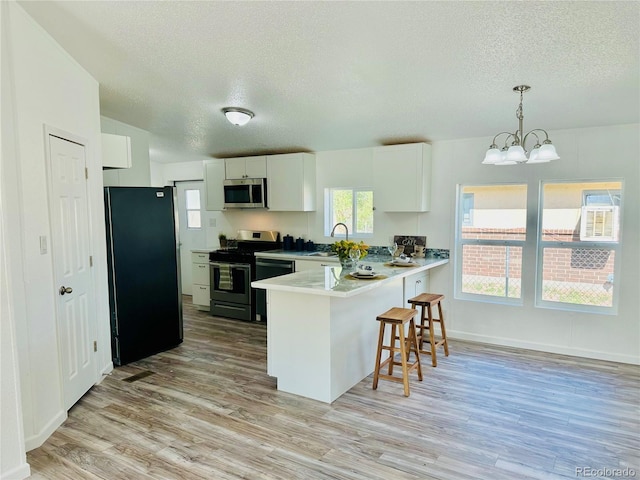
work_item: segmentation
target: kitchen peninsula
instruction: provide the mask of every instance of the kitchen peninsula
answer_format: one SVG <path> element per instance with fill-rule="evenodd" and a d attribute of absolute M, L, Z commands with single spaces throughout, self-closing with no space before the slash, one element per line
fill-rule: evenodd
<path fill-rule="evenodd" d="M 375 317 L 393 306 L 406 306 L 406 299 L 416 294 L 411 279 L 427 276 L 428 270 L 449 263 L 445 258 L 417 259 L 417 265 L 412 267 L 394 266 L 380 262 L 367 262 L 378 274 L 375 279 L 354 279 L 339 266 L 325 266 L 268 279 L 252 282 L 252 287 L 267 290 L 267 373 L 277 378 L 277 386 L 279 390 L 330 403 L 373 372 L 379 327 Z"/>

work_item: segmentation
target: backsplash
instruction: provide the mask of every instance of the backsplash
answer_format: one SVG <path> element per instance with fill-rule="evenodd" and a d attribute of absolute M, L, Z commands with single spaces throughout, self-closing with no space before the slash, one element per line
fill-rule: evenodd
<path fill-rule="evenodd" d="M 427 257 L 448 259 L 451 252 L 447 249 L 438 249 L 426 248 L 426 255 Z M 387 248 L 384 246 L 370 246 L 367 252 L 371 255 L 389 255 Z M 316 243 L 314 248 L 318 251 L 330 251 L 331 247 L 331 244 Z"/>

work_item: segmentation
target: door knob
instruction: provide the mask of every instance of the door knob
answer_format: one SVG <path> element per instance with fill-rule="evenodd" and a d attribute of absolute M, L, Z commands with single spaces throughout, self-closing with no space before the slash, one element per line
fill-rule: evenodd
<path fill-rule="evenodd" d="M 64 295 L 65 293 L 69 294 L 72 293 L 73 289 L 71 287 L 67 287 L 61 286 L 59 290 L 60 295 Z"/>

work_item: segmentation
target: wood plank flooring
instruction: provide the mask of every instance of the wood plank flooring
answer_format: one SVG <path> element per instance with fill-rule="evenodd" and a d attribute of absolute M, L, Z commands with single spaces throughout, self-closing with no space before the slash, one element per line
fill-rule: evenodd
<path fill-rule="evenodd" d="M 28 453 L 33 479 L 117 480 L 122 479 L 315 479 L 391 480 L 416 479 L 552 479 L 580 477 L 577 468 L 591 469 L 591 478 L 625 478 L 613 469 L 630 469 L 640 477 L 640 367 L 450 340 L 450 356 L 439 355 L 437 369 L 423 361 L 424 382 L 411 377 L 411 397 L 404 397 L 401 384 L 381 380 L 377 391 L 373 391 L 371 375 L 330 405 L 276 391 L 276 380 L 266 375 L 266 326 L 216 318 L 195 310 L 185 296 L 185 340 L 181 347 L 114 370 L 101 384 L 92 388 L 70 411 L 68 419 L 43 446 Z"/>

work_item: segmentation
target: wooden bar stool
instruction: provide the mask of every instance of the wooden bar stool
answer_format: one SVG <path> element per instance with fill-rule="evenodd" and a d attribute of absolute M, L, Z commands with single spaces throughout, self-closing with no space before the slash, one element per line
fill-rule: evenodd
<path fill-rule="evenodd" d="M 414 318 L 417 312 L 415 309 L 410 309 L 394 307 L 375 318 L 380 324 L 379 337 L 374 374 L 373 389 L 377 389 L 379 378 L 400 382 L 404 383 L 404 395 L 409 397 L 409 373 L 416 368 L 420 382 L 423 378 L 420 362 L 418 343 Z M 390 345 L 384 345 L 385 328 L 388 323 L 391 327 L 391 341 Z M 393 375 L 393 369 L 394 365 L 402 366 L 402 378 Z M 381 363 L 382 350 L 390 350 L 390 357 Z M 409 357 L 412 350 L 415 354 L 415 361 L 409 365 Z M 388 374 L 381 374 L 380 369 L 388 364 Z M 405 325 L 408 321 L 409 325 L 408 338 L 404 336 Z M 399 349 L 400 361 L 394 360 L 395 354 Z M 396 347 L 396 340 L 399 340 L 399 347 Z"/>
<path fill-rule="evenodd" d="M 441 302 L 444 298 L 444 295 L 438 294 L 423 293 L 408 300 L 414 310 L 419 306 L 421 307 L 421 316 L 419 324 L 416 326 L 420 353 L 431 355 L 433 368 L 437 366 L 436 349 L 439 345 L 444 347 L 445 356 L 449 355 L 448 345 Z M 440 324 L 441 335 L 441 339 L 436 342 L 433 327 L 436 322 Z M 425 331 L 428 331 L 428 339 L 430 346 L 430 350 L 424 350 L 423 345 L 425 338 Z M 439 318 L 434 318 L 432 312 L 432 307 L 438 306 Z"/>

